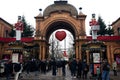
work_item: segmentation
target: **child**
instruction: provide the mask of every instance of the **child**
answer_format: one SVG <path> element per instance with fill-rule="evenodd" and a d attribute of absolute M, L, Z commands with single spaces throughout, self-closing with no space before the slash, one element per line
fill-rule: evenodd
<path fill-rule="evenodd" d="M 97 79 L 99 80 L 100 78 L 100 67 L 98 65 L 96 69 L 97 73 Z"/>

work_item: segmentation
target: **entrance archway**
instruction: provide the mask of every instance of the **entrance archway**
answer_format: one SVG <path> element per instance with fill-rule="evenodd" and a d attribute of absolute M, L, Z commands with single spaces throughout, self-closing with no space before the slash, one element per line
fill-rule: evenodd
<path fill-rule="evenodd" d="M 81 52 L 80 53 L 81 49 L 81 45 L 85 42 L 80 43 L 80 39 L 85 39 L 86 35 L 85 30 L 85 21 L 86 15 L 84 15 L 81 11 L 78 15 L 77 9 L 72 5 L 67 3 L 67 1 L 55 1 L 54 4 L 53 4 L 49 6 L 44 10 L 43 14 L 41 13 L 37 16 L 35 17 L 36 21 L 36 28 L 35 39 L 39 45 L 40 49 L 39 49 L 40 51 L 39 56 L 40 54 L 39 58 L 42 59 L 47 58 L 46 56 L 49 52 L 48 53 L 49 49 L 49 46 L 48 41 L 50 37 L 50 36 L 55 30 L 62 29 L 69 30 L 67 31 L 71 32 L 74 38 L 75 46 L 74 44 L 75 50 L 76 58 L 78 58 L 81 56 L 79 55 Z"/>

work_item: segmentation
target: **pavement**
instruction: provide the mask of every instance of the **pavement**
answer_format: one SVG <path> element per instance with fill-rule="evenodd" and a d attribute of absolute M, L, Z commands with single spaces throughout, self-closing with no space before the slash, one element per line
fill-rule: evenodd
<path fill-rule="evenodd" d="M 113 71 L 110 71 L 110 79 L 113 80 L 120 80 L 120 71 L 117 72 L 117 76 L 114 76 Z"/>
<path fill-rule="evenodd" d="M 28 74 L 25 72 L 23 72 L 18 80 L 84 80 L 86 79 L 84 79 L 72 78 L 70 74 L 69 70 L 66 71 L 66 76 L 61 76 L 63 75 L 58 74 L 55 76 L 53 76 L 51 71 L 46 73 L 47 74 L 41 74 L 39 71 L 36 76 L 35 72 L 30 72 L 30 74 Z M 110 80 L 120 80 L 120 71 L 119 71 L 117 76 L 114 76 L 112 71 L 110 71 Z M 90 74 L 89 72 L 88 77 L 89 78 L 85 80 L 96 80 L 98 79 L 90 79 L 89 76 L 90 78 Z M 7 80 L 3 77 L 0 77 L 0 80 Z M 10 80 L 14 80 L 14 79 L 12 76 Z"/>

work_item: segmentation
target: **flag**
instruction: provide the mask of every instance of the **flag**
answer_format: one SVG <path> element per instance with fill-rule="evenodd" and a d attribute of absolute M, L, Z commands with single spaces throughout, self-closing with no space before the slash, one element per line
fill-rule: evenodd
<path fill-rule="evenodd" d="M 67 57 L 67 55 L 66 51 L 64 51 L 63 56 L 66 57 Z"/>

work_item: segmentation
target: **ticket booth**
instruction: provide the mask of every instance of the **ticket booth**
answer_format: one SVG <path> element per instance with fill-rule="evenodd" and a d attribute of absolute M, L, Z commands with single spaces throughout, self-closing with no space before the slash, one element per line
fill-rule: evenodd
<path fill-rule="evenodd" d="M 98 70 L 97 72 L 98 69 L 101 74 L 101 65 L 103 57 L 103 52 L 102 52 L 104 48 L 105 47 L 101 47 L 105 44 L 103 42 L 99 41 L 95 40 L 97 41 L 91 41 L 88 43 L 87 44 L 87 50 L 89 54 L 89 56 L 87 56 L 88 60 L 86 61 L 89 63 L 90 67 L 90 71 L 92 75 L 92 76 L 96 76 L 98 74 Z"/>
<path fill-rule="evenodd" d="M 101 55 L 100 48 L 96 48 L 98 47 L 94 48 L 90 48 L 90 65 L 92 66 L 91 70 L 93 71 L 91 72 L 93 76 L 97 75 L 97 69 L 101 70 L 100 69 L 101 65 L 100 67 L 101 63 Z"/>

